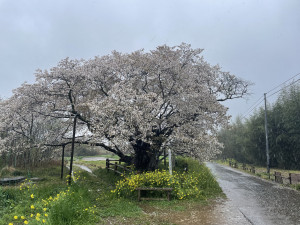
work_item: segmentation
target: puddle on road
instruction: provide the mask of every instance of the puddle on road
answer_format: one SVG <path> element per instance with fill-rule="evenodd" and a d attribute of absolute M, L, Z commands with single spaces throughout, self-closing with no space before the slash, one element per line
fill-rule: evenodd
<path fill-rule="evenodd" d="M 224 199 L 219 199 L 214 201 L 208 205 L 204 205 L 200 204 L 199 205 L 193 204 L 190 207 L 183 211 L 166 210 L 158 209 L 152 206 L 146 205 L 140 206 L 143 210 L 148 216 L 153 217 L 163 222 L 170 222 L 174 224 L 183 225 L 236 225 L 245 225 L 250 224 L 245 218 L 242 213 L 238 211 L 238 209 L 234 208 L 228 200 Z"/>

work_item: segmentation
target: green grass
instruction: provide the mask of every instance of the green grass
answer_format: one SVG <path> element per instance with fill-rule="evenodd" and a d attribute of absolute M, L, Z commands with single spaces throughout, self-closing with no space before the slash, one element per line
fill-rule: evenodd
<path fill-rule="evenodd" d="M 30 169 L 30 175 L 46 179 L 35 184 L 29 184 L 27 180 L 22 186 L 20 191 L 20 185 L 0 187 L 0 224 L 7 225 L 10 223 L 17 224 L 24 224 L 25 220 L 32 224 L 64 225 L 95 224 L 173 224 L 164 219 L 156 217 L 144 213 L 145 208 L 150 208 L 162 213 L 173 214 L 177 212 L 187 212 L 192 207 L 200 204 L 206 204 L 210 199 L 220 195 L 220 190 L 215 180 L 206 167 L 192 160 L 182 158 L 183 162 L 188 162 L 190 171 L 200 172 L 204 174 L 209 173 L 206 177 L 207 181 L 203 183 L 203 188 L 206 188 L 205 199 L 171 200 L 173 201 L 147 201 L 137 202 L 137 195 L 130 199 L 124 198 L 118 198 L 110 192 L 116 188 L 116 182 L 123 178 L 103 169 L 100 161 L 94 162 L 85 162 L 87 166 L 93 167 L 94 176 L 86 172 L 76 173 L 77 181 L 70 186 L 66 185 L 66 178 L 60 180 L 60 166 L 57 164 L 49 165 L 45 168 L 38 168 Z M 17 169 L 27 174 L 28 170 Z M 182 170 L 179 164 L 177 170 Z M 39 213 L 39 222 L 36 218 Z M 13 218 L 18 215 L 18 219 Z M 34 209 L 30 208 L 33 204 Z M 66 168 L 64 173 L 67 174 Z M 22 220 L 21 216 L 25 217 Z"/>

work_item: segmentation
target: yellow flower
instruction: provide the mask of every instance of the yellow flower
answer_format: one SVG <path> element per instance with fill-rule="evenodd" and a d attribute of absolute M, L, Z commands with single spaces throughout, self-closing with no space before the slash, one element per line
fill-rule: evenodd
<path fill-rule="evenodd" d="M 26 220 L 25 219 L 24 224 L 28 224 L 28 221 Z"/>
<path fill-rule="evenodd" d="M 42 220 L 44 224 L 46 221 L 44 218 L 43 220 Z"/>
<path fill-rule="evenodd" d="M 38 217 L 35 218 L 37 219 L 35 220 L 40 221 L 40 218 Z"/>
<path fill-rule="evenodd" d="M 13 225 L 13 223 L 9 223 L 9 225 Z"/>
<path fill-rule="evenodd" d="M 31 194 L 30 198 L 31 196 L 32 200 L 34 198 L 34 194 Z"/>
<path fill-rule="evenodd" d="M 48 217 L 48 214 L 45 214 L 45 217 Z"/>
<path fill-rule="evenodd" d="M 37 217 L 40 217 L 42 215 L 38 213 L 37 212 Z"/>
<path fill-rule="evenodd" d="M 17 220 L 18 218 L 18 216 L 14 216 L 14 219 Z"/>
<path fill-rule="evenodd" d="M 47 208 L 43 208 L 43 209 L 46 213 Z"/>
<path fill-rule="evenodd" d="M 35 209 L 34 205 L 31 205 L 31 209 Z"/>
<path fill-rule="evenodd" d="M 35 215 L 31 214 L 30 217 L 33 217 Z"/>

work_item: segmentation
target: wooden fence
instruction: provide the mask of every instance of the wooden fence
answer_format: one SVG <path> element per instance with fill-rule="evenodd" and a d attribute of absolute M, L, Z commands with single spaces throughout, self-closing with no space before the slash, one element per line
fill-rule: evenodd
<path fill-rule="evenodd" d="M 120 160 L 116 160 L 108 159 L 107 157 L 106 162 L 106 167 L 107 171 L 111 170 L 115 172 L 116 173 L 120 174 L 124 174 L 126 171 L 129 172 L 133 173 L 133 171 L 127 167 L 122 165 L 121 166 L 121 162 Z"/>
<path fill-rule="evenodd" d="M 275 170 L 274 174 L 275 178 L 275 182 L 283 184 L 299 184 L 300 182 L 300 174 L 289 173 L 289 176 L 287 177 L 282 176 L 281 172 L 276 172 Z"/>
<path fill-rule="evenodd" d="M 246 165 L 244 162 L 242 165 L 242 169 L 247 171 L 251 171 L 250 172 L 255 174 L 255 167 L 250 165 Z M 229 161 L 229 166 L 233 167 L 234 168 L 239 168 L 239 164 L 237 162 L 233 162 Z"/>
<path fill-rule="evenodd" d="M 275 171 L 274 174 L 269 174 L 269 180 L 271 176 L 273 176 L 276 183 L 285 184 L 299 184 L 300 182 L 300 174 L 291 173 L 290 172 L 288 177 L 283 176 L 280 172 Z M 250 165 L 246 165 L 244 162 L 242 165 L 242 169 L 250 172 L 254 174 L 256 173 L 255 167 Z M 229 161 L 229 166 L 233 167 L 234 168 L 238 168 L 238 163 L 236 162 Z"/>

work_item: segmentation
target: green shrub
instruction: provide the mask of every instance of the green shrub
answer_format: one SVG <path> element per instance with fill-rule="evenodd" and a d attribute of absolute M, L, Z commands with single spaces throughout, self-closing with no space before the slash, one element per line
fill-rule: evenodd
<path fill-rule="evenodd" d="M 219 194 L 222 192 L 217 182 L 207 167 L 196 162 L 194 166 L 194 161 L 190 164 L 193 171 L 187 172 L 176 172 L 175 170 L 171 176 L 168 171 L 164 170 L 157 170 L 153 172 L 145 172 L 141 174 L 133 174 L 117 182 L 116 187 L 112 192 L 113 193 L 120 197 L 130 197 L 134 196 L 135 189 L 139 187 L 169 187 L 173 188 L 172 194 L 173 198 L 179 199 L 196 198 L 204 198 L 208 197 L 213 194 Z"/>
<path fill-rule="evenodd" d="M 182 172 L 190 170 L 189 169 L 189 163 L 192 163 L 190 162 L 189 162 L 189 158 L 183 157 L 176 157 L 175 161 L 175 165 L 174 170 L 178 172 Z"/>

